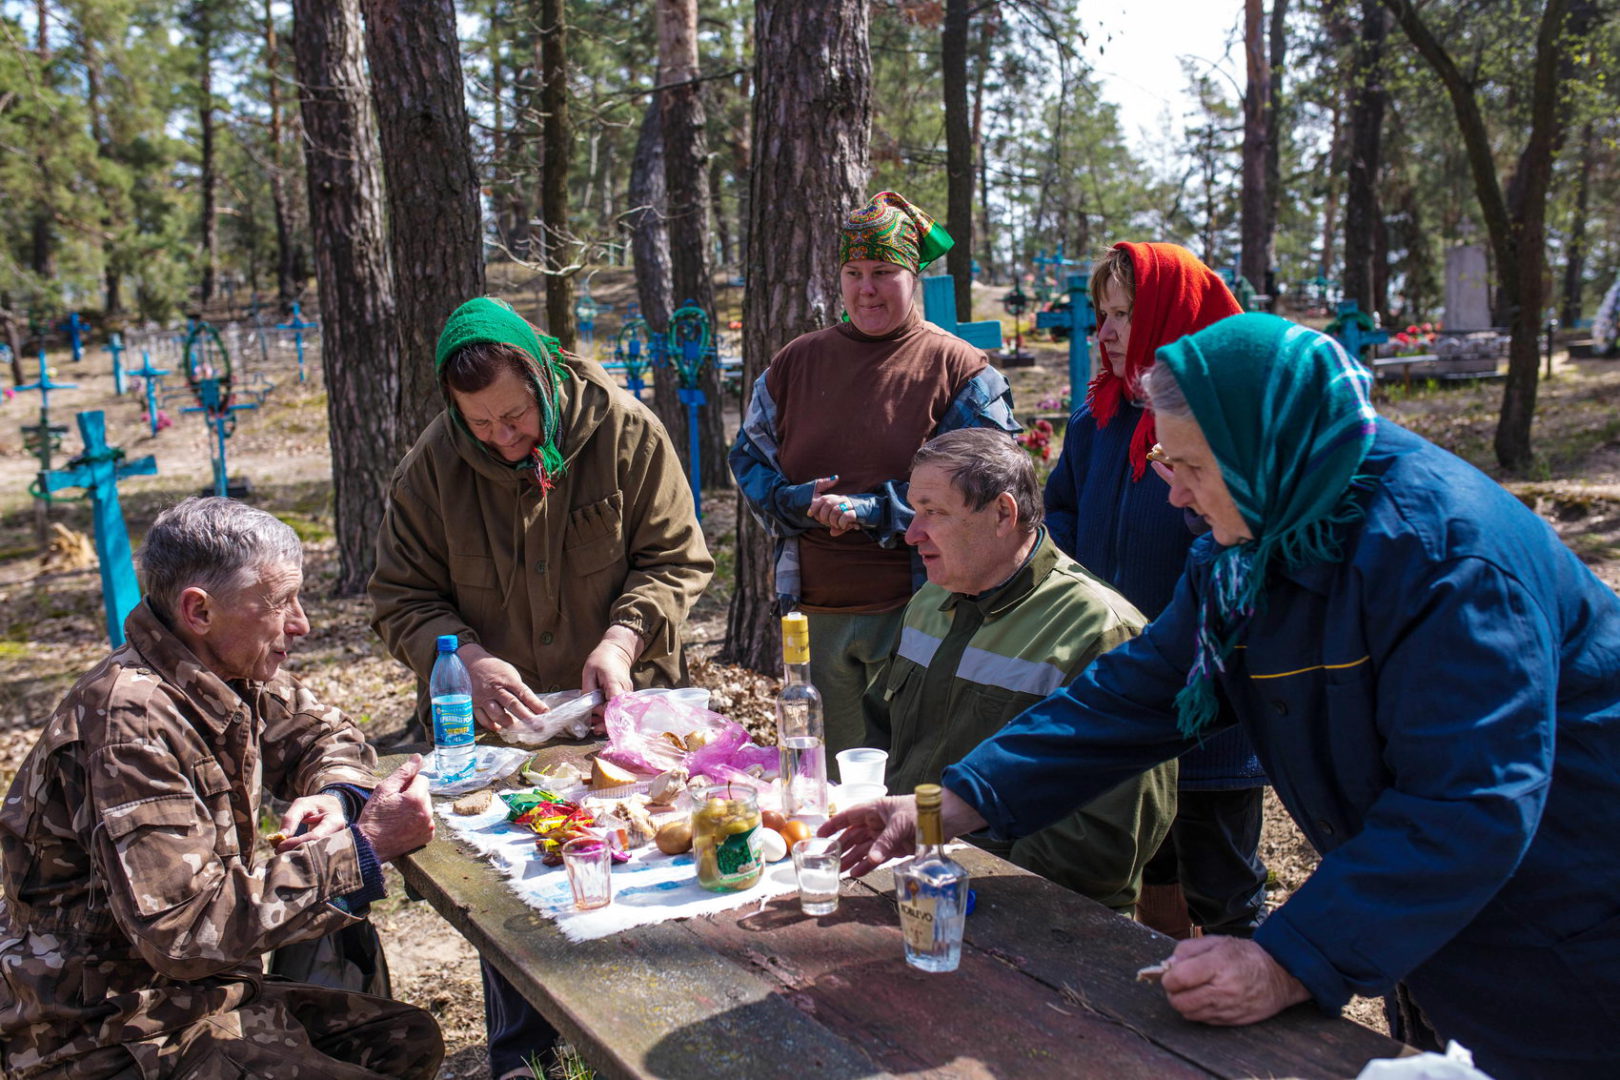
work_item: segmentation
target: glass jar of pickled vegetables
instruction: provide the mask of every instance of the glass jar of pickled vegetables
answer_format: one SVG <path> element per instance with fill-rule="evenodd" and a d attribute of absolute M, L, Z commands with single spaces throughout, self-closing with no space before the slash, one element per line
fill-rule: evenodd
<path fill-rule="evenodd" d="M 759 831 L 762 827 L 756 792 L 745 785 L 727 784 L 708 788 L 692 816 L 692 842 L 699 886 L 714 891 L 740 891 L 752 887 L 762 875 L 764 862 Z"/>

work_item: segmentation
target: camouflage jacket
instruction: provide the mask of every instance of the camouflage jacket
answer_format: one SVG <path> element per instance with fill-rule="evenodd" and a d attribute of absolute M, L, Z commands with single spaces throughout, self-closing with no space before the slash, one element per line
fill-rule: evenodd
<path fill-rule="evenodd" d="M 267 683 L 227 683 L 210 673 L 143 602 L 126 621 L 128 642 L 78 681 L 54 712 L 0 807 L 4 900 L 0 904 L 0 1069 L 19 1079 L 50 1071 L 100 1048 L 122 1045 L 141 1063 L 166 1033 L 249 1002 L 259 990 L 262 953 L 281 944 L 325 934 L 358 920 L 328 902 L 362 887 L 361 869 L 350 829 L 256 863 L 255 844 L 262 788 L 289 800 L 340 782 L 373 787 L 375 756 L 354 724 L 283 672 Z"/>

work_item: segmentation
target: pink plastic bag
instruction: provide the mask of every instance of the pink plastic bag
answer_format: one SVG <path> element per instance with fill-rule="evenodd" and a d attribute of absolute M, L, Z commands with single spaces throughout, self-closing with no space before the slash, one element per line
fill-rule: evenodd
<path fill-rule="evenodd" d="M 683 764 L 691 775 L 724 776 L 758 763 L 774 774 L 777 766 L 777 751 L 752 744 L 745 729 L 739 724 L 664 690 L 644 690 L 622 695 L 610 702 L 603 713 L 610 744 L 599 756 L 609 761 L 643 775 L 654 775 Z M 664 733 L 677 735 L 683 743 L 693 731 L 707 736 L 707 743 L 695 752 L 685 752 Z"/>

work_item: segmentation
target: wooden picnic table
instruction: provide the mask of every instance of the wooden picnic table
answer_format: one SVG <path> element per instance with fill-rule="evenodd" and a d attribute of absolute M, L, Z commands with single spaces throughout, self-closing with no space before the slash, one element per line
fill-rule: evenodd
<path fill-rule="evenodd" d="M 838 912 L 824 917 L 803 916 L 793 893 L 711 916 L 638 927 L 606 938 L 574 943 L 508 888 L 495 870 L 440 829 L 440 839 L 395 863 L 410 887 L 426 899 L 545 1015 L 601 1077 L 818 1080 L 893 1076 L 1059 1078 L 1355 1077 L 1368 1059 L 1399 1055 L 1407 1048 L 1369 1029 L 1302 1004 L 1262 1024 L 1220 1029 L 1186 1021 L 1170 1008 L 1160 987 L 1135 981 L 1136 970 L 1165 958 L 1174 942 L 1081 896 L 974 848 L 953 855 L 971 872 L 978 904 L 967 922 L 961 965 L 953 974 L 928 974 L 906 966 L 889 872 L 843 881 Z M 542 761 L 579 760 L 599 743 L 576 743 L 541 750 Z M 397 754 L 381 764 L 386 773 L 403 758 Z"/>

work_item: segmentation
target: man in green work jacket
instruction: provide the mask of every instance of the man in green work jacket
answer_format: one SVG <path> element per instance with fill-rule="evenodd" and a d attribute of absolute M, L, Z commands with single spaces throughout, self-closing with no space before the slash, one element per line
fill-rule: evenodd
<path fill-rule="evenodd" d="M 868 691 L 873 723 L 867 742 L 890 750 L 886 784 L 897 795 L 938 780 L 942 771 L 1015 716 L 1079 674 L 1093 659 L 1139 632 L 1145 620 L 1127 600 L 1057 549 L 1043 528 L 1040 491 L 1028 453 L 1004 435 L 976 428 L 943 434 L 924 445 L 913 458 L 908 499 L 916 513 L 905 540 L 917 548 L 929 580 L 904 609 L 902 634 L 888 667 Z M 983 838 L 970 839 L 1024 867 L 1125 914 L 1132 914 L 1141 888 L 1141 869 L 1159 846 L 1175 814 L 1176 764 L 1172 760 L 1118 786 L 1068 817 L 1008 847 Z"/>

